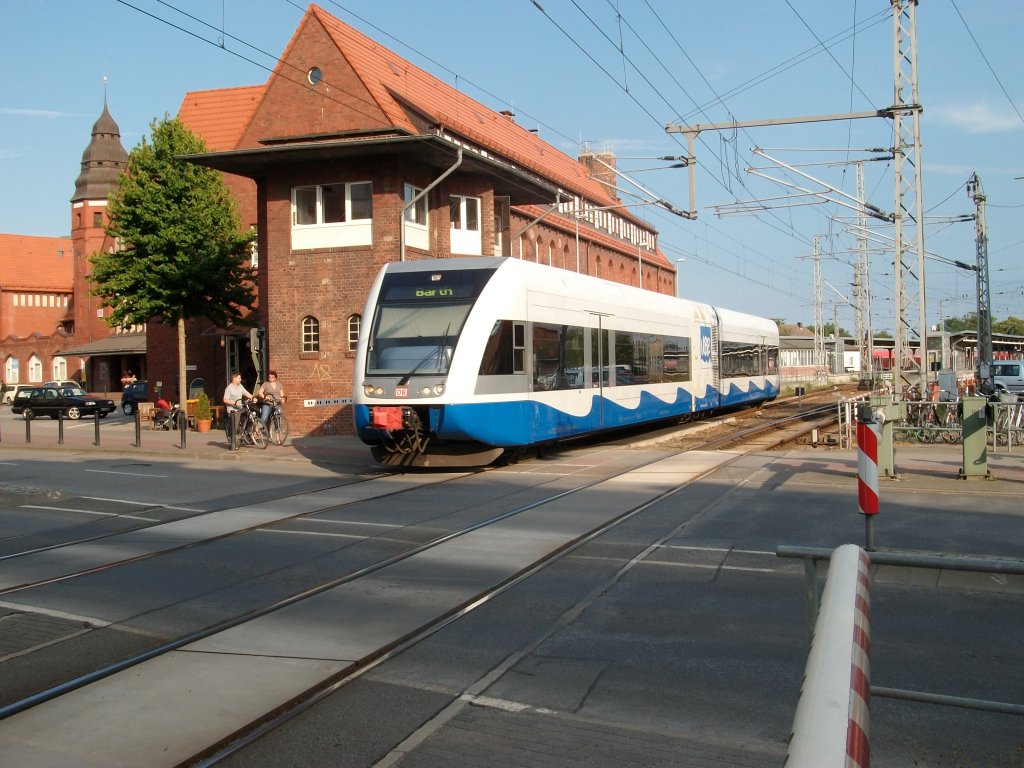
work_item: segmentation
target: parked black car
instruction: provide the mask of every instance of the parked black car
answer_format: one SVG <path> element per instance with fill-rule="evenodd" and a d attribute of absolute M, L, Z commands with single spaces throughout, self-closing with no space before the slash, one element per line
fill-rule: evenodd
<path fill-rule="evenodd" d="M 26 421 L 45 414 L 56 420 L 62 414 L 67 418 L 74 420 L 97 413 L 102 419 L 117 409 L 113 400 L 92 396 L 79 387 L 64 387 L 60 388 L 43 386 L 24 389 L 18 392 L 12 403 L 12 413 L 22 414 Z"/>
<path fill-rule="evenodd" d="M 121 407 L 125 415 L 132 416 L 135 412 L 139 402 L 143 402 L 148 400 L 148 389 L 146 380 L 137 380 L 126 387 L 122 394 Z"/>

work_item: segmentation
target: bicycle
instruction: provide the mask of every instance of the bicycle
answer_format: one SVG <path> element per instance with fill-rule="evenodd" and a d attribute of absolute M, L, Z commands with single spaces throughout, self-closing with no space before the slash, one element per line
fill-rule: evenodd
<path fill-rule="evenodd" d="M 271 404 L 272 410 L 267 422 L 267 426 L 270 440 L 275 444 L 280 446 L 284 444 L 290 432 L 290 425 L 287 417 L 284 413 L 282 403 L 274 400 Z"/>
<path fill-rule="evenodd" d="M 240 444 L 250 444 L 262 449 L 266 448 L 269 443 L 269 434 L 267 428 L 259 418 L 259 405 L 251 401 L 244 402 L 239 399 L 234 405 L 239 409 L 238 430 L 236 435 Z"/>

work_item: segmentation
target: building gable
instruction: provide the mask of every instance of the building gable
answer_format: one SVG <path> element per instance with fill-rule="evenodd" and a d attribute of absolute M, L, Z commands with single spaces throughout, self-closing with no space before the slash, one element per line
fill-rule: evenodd
<path fill-rule="evenodd" d="M 373 132 L 392 128 L 393 116 L 387 115 L 326 30 L 318 14 L 307 13 L 266 85 L 262 99 L 237 145 L 239 149 L 258 147 L 270 142 L 299 137 L 333 136 L 350 133 Z M 314 85 L 310 74 L 315 68 L 319 73 L 319 79 Z"/>

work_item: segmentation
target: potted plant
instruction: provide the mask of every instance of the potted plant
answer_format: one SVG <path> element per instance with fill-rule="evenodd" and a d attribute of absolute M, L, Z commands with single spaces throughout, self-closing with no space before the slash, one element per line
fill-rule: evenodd
<path fill-rule="evenodd" d="M 208 397 L 205 392 L 200 392 L 196 403 L 195 410 L 196 429 L 200 432 L 210 432 L 212 421 L 212 411 Z"/>

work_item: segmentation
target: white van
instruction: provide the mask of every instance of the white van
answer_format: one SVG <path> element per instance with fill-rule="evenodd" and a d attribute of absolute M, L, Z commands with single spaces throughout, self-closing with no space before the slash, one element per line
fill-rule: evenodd
<path fill-rule="evenodd" d="M 1005 360 L 992 362 L 990 370 L 993 382 L 996 386 L 1003 385 L 1010 393 L 1024 393 L 1024 360 Z"/>

